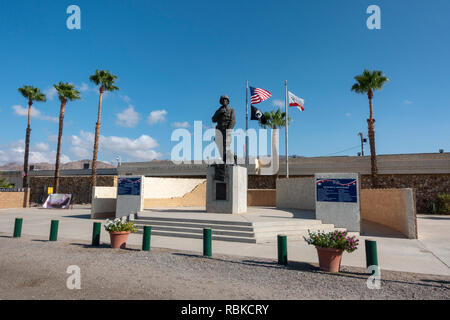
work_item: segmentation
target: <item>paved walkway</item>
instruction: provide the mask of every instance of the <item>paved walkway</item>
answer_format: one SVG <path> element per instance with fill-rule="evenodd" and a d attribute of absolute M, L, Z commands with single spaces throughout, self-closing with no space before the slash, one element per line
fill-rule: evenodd
<path fill-rule="evenodd" d="M 419 240 L 414 240 L 373 236 L 360 236 L 360 248 L 351 254 L 344 253 L 342 265 L 360 267 L 365 267 L 365 260 L 364 239 L 370 238 L 377 241 L 379 263 L 382 270 L 389 270 L 450 276 L 450 216 L 426 215 L 418 215 Z M 48 239 L 51 219 L 56 219 L 60 220 L 59 229 L 59 238 L 90 242 L 92 235 L 92 222 L 104 220 L 90 220 L 90 209 L 55 210 L 38 208 L 28 209 L 0 209 L 0 233 L 4 236 L 12 236 L 15 218 L 20 217 L 24 218 L 22 234 L 34 236 L 38 239 Z M 213 241 L 213 253 L 262 258 L 277 259 L 277 242 L 257 244 L 250 244 Z M 176 238 L 157 236 L 152 236 L 151 243 L 153 247 L 164 248 L 202 253 L 202 240 L 196 239 Z M 317 263 L 317 255 L 314 247 L 308 245 L 302 240 L 292 240 L 288 240 L 288 258 L 293 261 Z M 139 247 L 143 236 L 139 234 L 131 234 L 129 240 L 129 245 Z M 109 235 L 102 229 L 101 241 L 109 244 Z"/>

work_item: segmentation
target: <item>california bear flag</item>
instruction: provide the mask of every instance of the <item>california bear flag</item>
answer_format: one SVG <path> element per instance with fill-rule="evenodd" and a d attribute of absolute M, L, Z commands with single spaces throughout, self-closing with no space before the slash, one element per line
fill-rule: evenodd
<path fill-rule="evenodd" d="M 297 107 L 300 111 L 304 111 L 304 106 L 303 108 L 304 102 L 304 100 L 294 95 L 293 93 L 289 92 L 288 91 L 289 99 L 289 106 L 292 107 Z"/>

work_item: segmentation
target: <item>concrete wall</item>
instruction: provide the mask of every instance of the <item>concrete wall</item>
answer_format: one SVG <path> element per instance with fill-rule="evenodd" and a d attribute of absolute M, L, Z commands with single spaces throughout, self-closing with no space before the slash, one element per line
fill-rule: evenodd
<path fill-rule="evenodd" d="M 450 194 L 450 174 L 386 174 L 382 175 L 378 175 L 378 180 L 379 188 L 396 189 L 411 188 L 415 190 L 417 212 L 422 213 L 432 213 L 433 203 L 436 204 L 438 195 L 443 193 Z M 362 176 L 361 187 L 365 189 L 371 189 L 371 181 L 370 176 Z M 448 165 L 450 169 L 450 160 Z"/>
<path fill-rule="evenodd" d="M 29 206 L 29 202 L 30 190 L 28 189 L 21 189 L 24 191 L 0 191 L 0 209 L 24 208 L 26 208 Z M 21 190 L 19 189 L 11 189 L 14 190 Z"/>
<path fill-rule="evenodd" d="M 197 185 L 192 191 L 187 193 L 183 197 L 163 198 L 158 199 L 148 198 L 144 199 L 144 208 L 147 209 L 161 207 L 204 207 L 206 204 L 206 181 Z"/>
<path fill-rule="evenodd" d="M 168 178 L 146 177 L 144 180 L 144 195 L 145 199 L 161 199 L 180 198 L 191 192 L 199 185 L 205 182 L 206 179 L 175 178 Z"/>
<path fill-rule="evenodd" d="M 247 205 L 250 206 L 260 206 L 275 207 L 276 205 L 276 190 L 274 189 L 249 189 L 247 192 Z"/>
<path fill-rule="evenodd" d="M 377 223 L 398 231 L 410 239 L 417 239 L 417 234 L 416 211 L 414 190 L 410 188 L 406 188 L 404 189 L 361 189 L 361 219 Z"/>
<path fill-rule="evenodd" d="M 117 196 L 117 187 L 94 187 L 92 193 L 93 193 L 91 211 L 91 219 L 98 218 L 111 218 L 115 217 Z"/>
<path fill-rule="evenodd" d="M 278 179 L 276 182 L 276 206 L 279 208 L 288 208 L 308 210 L 315 210 L 315 186 L 313 177 L 306 177 L 304 178 L 300 178 Z"/>

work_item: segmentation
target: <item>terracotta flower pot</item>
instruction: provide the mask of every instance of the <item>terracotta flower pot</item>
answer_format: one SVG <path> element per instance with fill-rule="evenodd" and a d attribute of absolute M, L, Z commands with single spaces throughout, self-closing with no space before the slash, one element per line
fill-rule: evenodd
<path fill-rule="evenodd" d="M 343 252 L 343 250 L 330 248 L 324 248 L 316 246 L 317 252 L 318 252 L 319 262 L 320 269 L 327 272 L 331 272 L 335 273 L 339 272 L 341 260 Z"/>
<path fill-rule="evenodd" d="M 114 248 L 119 249 L 119 248 L 123 249 L 126 248 L 126 242 L 127 242 L 130 231 L 122 231 L 120 232 L 110 232 L 111 247 Z"/>

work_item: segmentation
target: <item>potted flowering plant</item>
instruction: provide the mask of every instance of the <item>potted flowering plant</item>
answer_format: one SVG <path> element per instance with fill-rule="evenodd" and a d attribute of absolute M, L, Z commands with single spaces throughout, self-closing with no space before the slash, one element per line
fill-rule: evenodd
<path fill-rule="evenodd" d="M 126 244 L 128 237 L 131 232 L 135 233 L 137 230 L 134 225 L 134 222 L 128 221 L 124 218 L 123 219 L 117 218 L 112 221 L 107 218 L 105 225 L 105 229 L 109 232 L 111 241 L 111 248 L 126 248 Z"/>
<path fill-rule="evenodd" d="M 318 254 L 320 269 L 329 272 L 339 272 L 342 255 L 344 251 L 351 253 L 357 249 L 359 241 L 354 235 L 353 237 L 347 236 L 347 231 L 338 231 L 338 230 L 327 233 L 318 231 L 320 232 L 315 233 L 308 230 L 309 238 L 303 237 L 307 243 L 316 247 Z"/>

